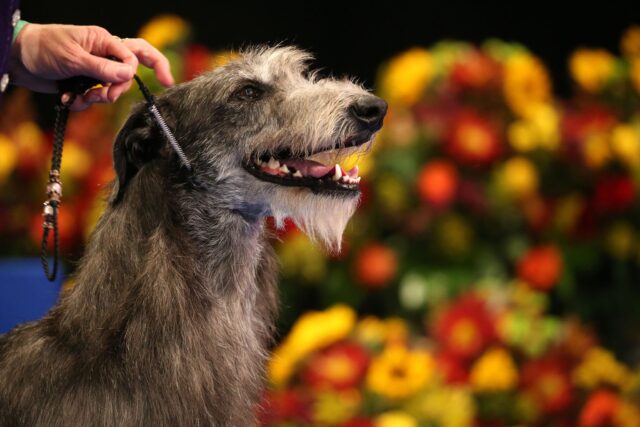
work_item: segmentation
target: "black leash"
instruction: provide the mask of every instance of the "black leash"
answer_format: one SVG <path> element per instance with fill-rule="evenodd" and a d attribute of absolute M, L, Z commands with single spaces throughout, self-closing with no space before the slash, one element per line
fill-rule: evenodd
<path fill-rule="evenodd" d="M 59 232 L 58 225 L 59 207 L 62 195 L 62 184 L 60 178 L 60 171 L 65 132 L 69 115 L 70 107 L 78 96 L 83 94 L 92 87 L 104 83 L 95 79 L 82 76 L 78 76 L 58 81 L 59 97 L 66 93 L 72 94 L 66 102 L 59 101 L 56 107 L 56 117 L 54 127 L 54 134 L 52 160 L 47 187 L 47 200 L 44 204 L 43 215 L 43 232 L 41 246 L 41 261 L 45 275 L 49 281 L 54 281 L 57 275 L 59 260 Z M 165 137 L 179 158 L 181 165 L 192 173 L 191 165 L 170 129 L 156 106 L 154 97 L 138 76 L 134 75 L 135 80 L 146 101 L 146 107 L 157 123 Z M 53 266 L 50 270 L 48 252 L 49 236 L 52 231 L 53 237 Z M 194 185 L 198 185 L 197 180 L 191 175 L 191 181 Z"/>

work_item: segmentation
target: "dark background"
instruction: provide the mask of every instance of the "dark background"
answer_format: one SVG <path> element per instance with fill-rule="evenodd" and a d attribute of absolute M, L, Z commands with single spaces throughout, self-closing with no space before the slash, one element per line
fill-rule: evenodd
<path fill-rule="evenodd" d="M 533 0 L 502 2 L 448 0 L 444 1 L 327 2 L 323 1 L 274 2 L 167 0 L 91 1 L 83 0 L 22 0 L 23 18 L 30 22 L 89 24 L 99 25 L 122 37 L 134 36 L 140 26 L 156 14 L 169 12 L 181 15 L 193 24 L 196 40 L 214 49 L 239 47 L 246 44 L 284 41 L 296 44 L 315 53 L 319 64 L 337 74 L 355 75 L 372 88 L 378 64 L 400 50 L 416 45 L 427 46 L 441 39 L 448 38 L 480 42 L 489 37 L 498 37 L 523 43 L 543 59 L 552 71 L 557 93 L 566 94 L 570 88 L 566 70 L 567 57 L 577 46 L 603 47 L 617 53 L 620 34 L 632 23 L 640 24 L 640 5 L 637 1 L 617 2 L 602 0 L 574 2 L 558 1 L 550 3 Z"/>

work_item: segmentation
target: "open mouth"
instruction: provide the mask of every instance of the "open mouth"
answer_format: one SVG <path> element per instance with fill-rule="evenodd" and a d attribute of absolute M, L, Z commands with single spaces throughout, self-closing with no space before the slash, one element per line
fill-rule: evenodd
<path fill-rule="evenodd" d="M 339 161 L 359 150 L 366 144 L 372 140 L 372 134 L 367 137 L 352 139 L 342 144 L 312 153 L 304 157 L 297 157 L 292 155 L 290 150 L 284 149 L 272 154 L 263 154 L 244 164 L 245 169 L 257 178 L 266 181 L 285 186 L 304 187 L 311 189 L 315 193 L 322 193 L 351 195 L 358 194 L 360 181 L 358 166 L 354 166 L 349 170 L 345 170 L 339 165 Z"/>

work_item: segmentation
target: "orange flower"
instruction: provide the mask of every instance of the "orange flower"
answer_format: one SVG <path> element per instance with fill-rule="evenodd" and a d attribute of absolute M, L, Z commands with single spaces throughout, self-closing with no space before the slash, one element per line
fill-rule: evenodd
<path fill-rule="evenodd" d="M 468 294 L 461 297 L 439 315 L 436 320 L 434 334 L 445 352 L 462 359 L 470 359 L 482 352 L 490 344 L 494 341 L 496 335 L 493 316 L 489 311 L 484 301 L 474 294 Z"/>
<path fill-rule="evenodd" d="M 357 281 L 366 287 L 373 288 L 379 288 L 384 286 L 390 282 L 395 276 L 398 268 L 398 261 L 395 252 L 388 247 L 378 243 L 374 243 L 362 248 L 356 258 L 354 266 L 354 273 Z"/>
<path fill-rule="evenodd" d="M 572 400 L 573 388 L 567 372 L 567 368 L 561 361 L 547 358 L 527 362 L 522 369 L 522 385 L 528 394 L 530 394 L 541 410 L 547 413 L 561 413 L 567 409 L 571 404 Z"/>
<path fill-rule="evenodd" d="M 418 193 L 421 198 L 435 207 L 441 208 L 445 208 L 453 201 L 457 191 L 458 183 L 458 174 L 454 165 L 447 161 L 443 160 L 434 160 L 424 166 L 417 178 L 417 189 Z"/>
<path fill-rule="evenodd" d="M 475 49 L 464 55 L 462 59 L 455 63 L 451 72 L 451 80 L 454 85 L 463 89 L 481 89 L 493 87 L 499 85 L 500 71 L 500 65 L 493 59 L 477 49 Z"/>
<path fill-rule="evenodd" d="M 452 124 L 446 139 L 445 149 L 450 156 L 463 165 L 472 166 L 488 166 L 498 158 L 502 151 L 502 147 L 498 130 L 490 121 L 471 111 L 466 111 L 456 115 L 452 122 Z"/>
<path fill-rule="evenodd" d="M 518 277 L 534 288 L 543 291 L 548 291 L 556 285 L 562 272 L 562 259 L 560 251 L 554 246 L 549 245 L 534 248 L 527 252 L 517 265 Z"/>
<path fill-rule="evenodd" d="M 587 401 L 580 414 L 579 419 L 579 427 L 599 427 L 612 425 L 617 411 L 621 403 L 619 397 L 611 391 L 603 390 L 599 390 L 592 394 Z"/>
<path fill-rule="evenodd" d="M 345 390 L 358 387 L 365 375 L 369 361 L 369 357 L 365 350 L 359 345 L 347 342 L 341 342 L 327 348 L 312 356 L 302 371 L 301 375 L 303 382 L 315 389 Z"/>

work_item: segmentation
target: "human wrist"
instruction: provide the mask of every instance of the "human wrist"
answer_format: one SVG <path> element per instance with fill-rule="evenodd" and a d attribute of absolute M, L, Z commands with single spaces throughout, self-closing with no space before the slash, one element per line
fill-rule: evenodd
<path fill-rule="evenodd" d="M 30 74 L 23 63 L 24 49 L 27 45 L 31 44 L 33 46 L 35 42 L 34 40 L 29 41 L 31 35 L 40 25 L 31 23 L 25 22 L 17 32 L 13 32 L 15 37 L 11 46 L 9 61 L 9 72 L 11 84 L 22 86 L 28 85 L 29 75 Z"/>
<path fill-rule="evenodd" d="M 13 44 L 16 40 L 19 34 L 22 30 L 29 22 L 28 22 L 24 20 L 19 20 L 17 24 L 15 26 L 13 32 L 12 42 Z"/>

